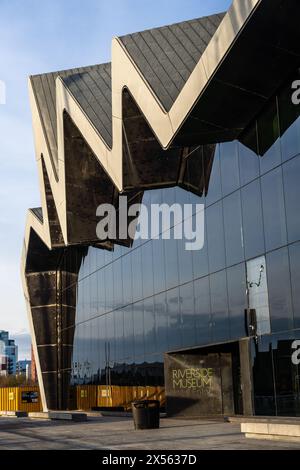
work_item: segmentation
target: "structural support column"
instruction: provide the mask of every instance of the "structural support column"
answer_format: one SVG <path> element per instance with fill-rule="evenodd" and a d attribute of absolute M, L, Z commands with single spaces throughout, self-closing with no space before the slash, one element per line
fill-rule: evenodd
<path fill-rule="evenodd" d="M 32 248 L 33 258 L 27 259 L 25 281 L 32 334 L 35 339 L 35 357 L 39 374 L 39 381 L 44 409 L 68 409 L 69 392 L 76 313 L 76 295 L 79 269 L 83 258 L 87 252 L 87 247 L 70 247 L 50 251 L 40 240 L 33 237 L 36 243 Z M 43 270 L 41 265 L 46 266 Z"/>
<path fill-rule="evenodd" d="M 250 339 L 248 338 L 239 341 L 240 360 L 241 380 L 242 395 L 243 407 L 243 415 L 250 416 L 254 414 L 253 392 L 253 388 L 251 358 L 251 346 Z"/>

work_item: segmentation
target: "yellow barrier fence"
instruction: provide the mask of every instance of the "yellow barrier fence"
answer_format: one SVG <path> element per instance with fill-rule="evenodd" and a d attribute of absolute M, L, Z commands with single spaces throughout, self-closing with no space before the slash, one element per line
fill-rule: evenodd
<path fill-rule="evenodd" d="M 77 404 L 77 409 L 88 410 L 93 407 L 110 408 L 122 408 L 125 410 L 131 410 L 131 401 L 148 399 L 159 400 L 162 408 L 165 404 L 165 396 L 164 387 L 154 386 L 121 386 L 113 385 L 109 386 L 103 385 L 85 385 L 85 386 L 76 386 Z"/>
<path fill-rule="evenodd" d="M 40 398 L 40 394 L 38 386 L 22 386 L 18 387 L 0 387 L 0 411 L 16 411 L 37 412 L 42 411 L 42 407 Z"/>
<path fill-rule="evenodd" d="M 93 385 L 82 385 L 76 387 L 77 404 L 77 408 L 81 410 L 89 410 L 93 407 L 97 407 L 97 386 Z"/>

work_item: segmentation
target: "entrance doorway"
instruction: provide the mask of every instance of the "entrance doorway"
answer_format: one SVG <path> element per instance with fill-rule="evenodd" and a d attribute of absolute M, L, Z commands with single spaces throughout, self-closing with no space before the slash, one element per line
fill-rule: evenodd
<path fill-rule="evenodd" d="M 240 350 L 238 342 L 234 342 L 203 348 L 173 352 L 165 354 L 165 380 L 167 413 L 171 416 L 202 416 L 243 414 L 240 363 Z"/>

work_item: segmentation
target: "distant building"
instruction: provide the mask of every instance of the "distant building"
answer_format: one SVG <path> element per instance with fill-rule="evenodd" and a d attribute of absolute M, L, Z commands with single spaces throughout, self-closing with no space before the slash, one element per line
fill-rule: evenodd
<path fill-rule="evenodd" d="M 24 360 L 19 360 L 16 365 L 16 375 L 25 375 L 27 380 L 31 379 L 31 360 L 26 360 L 26 359 Z"/>
<path fill-rule="evenodd" d="M 7 362 L 5 354 L 5 345 L 4 341 L 0 340 L 0 376 L 7 375 L 7 369 L 6 362 Z"/>
<path fill-rule="evenodd" d="M 16 344 L 15 345 L 15 340 L 9 339 L 9 332 L 0 329 L 0 375 L 4 376 L 11 375 L 15 375 L 17 370 L 16 368 L 18 357 L 18 348 Z"/>
<path fill-rule="evenodd" d="M 31 364 L 30 377 L 33 382 L 37 382 L 38 379 L 37 378 L 36 361 L 35 360 L 34 353 L 32 345 L 31 346 Z"/>

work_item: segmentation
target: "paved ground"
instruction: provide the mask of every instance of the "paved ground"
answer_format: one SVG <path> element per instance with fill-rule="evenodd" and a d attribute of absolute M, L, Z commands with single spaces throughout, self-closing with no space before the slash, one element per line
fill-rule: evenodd
<path fill-rule="evenodd" d="M 189 420 L 161 419 L 161 426 L 160 430 L 134 431 L 131 418 L 103 417 L 90 417 L 87 422 L 79 423 L 23 418 L 14 418 L 0 417 L 0 450 L 9 449 L 100 449 L 114 450 L 121 449 L 180 450 L 211 449 L 215 450 L 224 449 L 300 449 L 300 444 L 293 443 L 246 439 L 240 432 L 240 425 L 236 424 L 205 420 Z"/>

